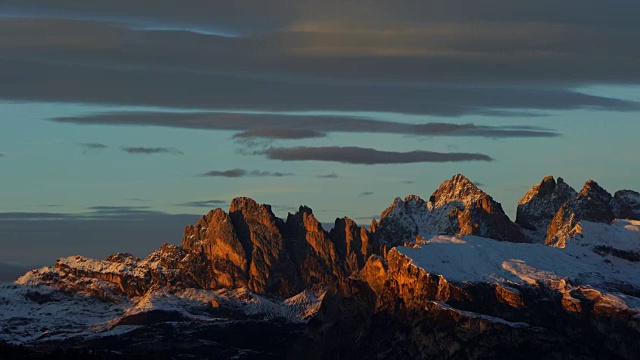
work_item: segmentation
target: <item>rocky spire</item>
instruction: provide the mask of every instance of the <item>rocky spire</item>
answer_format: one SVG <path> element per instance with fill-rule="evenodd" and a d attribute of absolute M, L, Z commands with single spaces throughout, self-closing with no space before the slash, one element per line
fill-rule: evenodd
<path fill-rule="evenodd" d="M 571 236 L 571 232 L 575 226 L 581 221 L 586 221 L 608 223 L 614 220 L 615 216 L 611 206 L 611 202 L 613 198 L 606 190 L 601 187 L 593 180 L 589 180 L 585 184 L 582 189 L 575 198 L 563 204 L 554 216 L 548 227 L 545 242 L 546 245 L 564 247 L 566 239 Z"/>
<path fill-rule="evenodd" d="M 440 185 L 427 202 L 416 196 L 409 196 L 403 201 L 399 198 L 395 199 L 393 204 L 382 213 L 376 232 L 380 241 L 392 245 L 399 245 L 408 241 L 413 241 L 417 235 L 428 237 L 439 234 L 448 235 L 476 235 L 504 241 L 523 242 L 527 241 L 517 225 L 511 222 L 500 205 L 460 173 Z"/>
<path fill-rule="evenodd" d="M 527 240 L 517 225 L 511 222 L 503 210 L 501 204 L 497 202 L 490 196 L 481 190 L 463 175 L 457 174 L 450 180 L 444 182 L 433 194 L 430 199 L 429 204 L 434 214 L 439 214 L 441 219 L 446 213 L 451 221 L 447 229 L 455 230 L 462 235 L 475 235 L 503 241 L 520 242 L 526 242 Z"/>
<path fill-rule="evenodd" d="M 373 249 L 367 231 L 346 218 L 336 220 L 336 226 L 329 235 L 308 206 L 301 206 L 295 214 L 289 214 L 285 222 L 274 215 L 269 205 L 258 204 L 253 199 L 243 197 L 232 200 L 229 214 L 217 208 L 201 218 L 197 224 L 186 227 L 182 245 L 189 253 L 202 255 L 210 264 L 213 279 L 203 286 L 236 288 L 245 286 L 257 293 L 266 293 L 288 297 L 316 284 L 329 284 L 347 276 L 361 267 Z"/>
<path fill-rule="evenodd" d="M 638 220 L 640 220 L 640 193 L 630 190 L 620 190 L 615 193 L 613 198 L 611 202 L 612 209 L 616 218 Z"/>
<path fill-rule="evenodd" d="M 382 213 L 380 219 L 376 224 L 375 219 L 371 227 L 371 231 L 376 233 L 377 241 L 395 246 L 414 240 L 416 236 L 428 226 L 427 222 L 431 217 L 431 213 L 424 200 L 415 195 L 409 195 L 403 200 L 399 197 L 394 199 L 393 203 L 386 209 Z"/>
<path fill-rule="evenodd" d="M 488 196 L 467 178 L 464 175 L 456 174 L 449 180 L 444 181 L 435 192 L 431 195 L 429 202 L 433 204 L 433 206 L 437 208 L 456 201 L 461 201 L 470 203 L 484 196 Z"/>
<path fill-rule="evenodd" d="M 531 188 L 518 203 L 516 219 L 515 222 L 523 228 L 531 231 L 530 235 L 536 240 L 543 241 L 546 235 L 547 227 L 561 206 L 568 201 L 576 197 L 577 193 L 573 188 L 564 182 L 562 178 L 558 178 L 557 183 L 552 176 L 546 176 L 542 181 Z"/>

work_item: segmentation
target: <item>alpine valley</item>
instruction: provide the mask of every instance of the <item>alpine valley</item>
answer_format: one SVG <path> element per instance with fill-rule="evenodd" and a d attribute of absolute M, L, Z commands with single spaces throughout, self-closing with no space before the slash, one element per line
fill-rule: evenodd
<path fill-rule="evenodd" d="M 640 193 L 623 189 L 612 194 L 590 180 L 578 192 L 560 178 L 546 177 L 528 191 L 518 204 L 515 222 L 511 221 L 497 202 L 462 175 L 454 175 L 425 200 L 415 195 L 397 199 L 369 226 L 363 228 L 347 217 L 336 219 L 332 229 L 327 232 L 306 205 L 284 219 L 276 218 L 269 205 L 261 205 L 248 198 L 234 198 L 227 213 L 220 208 L 211 211 L 185 230 L 181 246 L 166 244 L 142 259 L 126 253 L 113 254 L 101 261 L 77 255 L 59 259 L 53 266 L 31 270 L 10 284 L 0 285 L 0 350 L 9 358 L 54 358 L 63 354 L 82 354 L 106 359 L 151 358 L 202 359 L 576 359 L 640 359 Z"/>

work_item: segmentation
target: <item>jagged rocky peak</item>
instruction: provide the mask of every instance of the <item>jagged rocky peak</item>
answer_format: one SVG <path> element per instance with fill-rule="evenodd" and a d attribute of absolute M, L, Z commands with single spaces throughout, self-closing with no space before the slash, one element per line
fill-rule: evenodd
<path fill-rule="evenodd" d="M 614 197 L 593 180 L 590 180 L 586 182 L 581 190 L 575 198 L 563 204 L 554 216 L 547 229 L 547 235 L 544 244 L 559 247 L 564 247 L 567 239 L 572 236 L 572 231 L 577 224 L 581 221 L 586 221 L 602 223 L 609 223 L 615 219 L 615 215 L 611 206 L 612 198 Z"/>
<path fill-rule="evenodd" d="M 245 197 L 238 197 L 233 199 L 230 206 L 229 213 L 232 217 L 236 214 L 242 214 L 242 218 L 255 220 L 267 226 L 274 226 L 279 219 L 273 213 L 270 205 L 266 204 L 259 204 L 253 199 Z"/>
<path fill-rule="evenodd" d="M 317 220 L 313 214 L 313 210 L 309 207 L 304 205 L 301 205 L 298 210 L 298 211 L 293 214 L 289 213 L 287 217 L 286 224 L 288 226 L 293 224 L 297 226 L 298 225 L 302 225 L 308 230 L 319 231 L 323 231 L 321 223 Z"/>
<path fill-rule="evenodd" d="M 463 175 L 458 174 L 440 185 L 427 202 L 415 195 L 409 196 L 403 200 L 396 198 L 391 206 L 382 213 L 380 220 L 376 225 L 372 226 L 381 242 L 391 245 L 399 245 L 409 242 L 415 241 L 417 235 L 428 238 L 434 235 L 476 235 L 504 241 L 523 242 L 527 241 L 519 227 L 510 221 L 500 205 Z"/>
<path fill-rule="evenodd" d="M 577 196 L 577 192 L 569 185 L 565 183 L 563 179 L 559 177 L 557 181 L 551 176 L 547 176 L 539 183 L 533 186 L 523 197 L 518 203 L 516 218 L 515 222 L 525 229 L 532 231 L 531 236 L 538 240 L 543 240 L 546 235 L 547 228 L 556 213 L 564 203 L 571 200 Z"/>
<path fill-rule="evenodd" d="M 382 213 L 379 221 L 372 220 L 371 232 L 375 232 L 379 241 L 392 245 L 399 245 L 405 242 L 414 240 L 416 236 L 426 227 L 426 223 L 431 216 L 430 210 L 427 206 L 426 202 L 417 195 L 409 195 L 403 200 L 399 197 L 395 198 L 392 204 L 386 209 Z"/>
<path fill-rule="evenodd" d="M 248 242 L 242 243 L 237 233 L 230 216 L 220 208 L 211 211 L 200 219 L 196 225 L 186 226 L 182 243 L 182 247 L 187 250 L 202 253 L 210 260 L 220 259 L 216 262 L 220 267 L 225 266 L 229 271 L 233 268 L 235 273 L 240 274 L 235 278 L 241 278 L 245 282 L 248 265 L 250 250 Z M 232 281 L 224 281 L 224 283 L 235 283 Z"/>
<path fill-rule="evenodd" d="M 611 202 L 612 209 L 616 218 L 636 220 L 640 220 L 640 193 L 632 190 L 620 190 L 615 193 Z"/>
<path fill-rule="evenodd" d="M 612 195 L 598 184 L 598 183 L 593 180 L 588 180 L 584 185 L 579 194 L 581 196 L 587 198 L 587 200 L 598 202 L 603 204 L 608 203 L 613 199 Z"/>
<path fill-rule="evenodd" d="M 482 191 L 476 185 L 465 176 L 460 174 L 456 174 L 449 180 L 443 182 L 430 198 L 429 202 L 433 204 L 434 207 L 439 207 L 454 201 L 471 201 L 487 195 Z"/>
<path fill-rule="evenodd" d="M 196 225 L 186 227 L 182 245 L 185 249 L 195 254 L 192 258 L 204 257 L 210 269 L 212 287 L 226 287 L 233 288 L 245 286 L 254 292 L 261 294 L 269 294 L 288 297 L 317 284 L 328 284 L 346 276 L 362 267 L 366 258 L 370 253 L 370 246 L 367 231 L 345 221 L 345 227 L 340 227 L 330 234 L 326 232 L 309 207 L 301 205 L 296 213 L 288 215 L 285 222 L 274 215 L 269 205 L 262 205 L 249 198 L 240 197 L 233 200 L 228 214 L 220 209 L 214 210 L 200 219 Z"/>
<path fill-rule="evenodd" d="M 450 235 L 475 235 L 503 241 L 518 242 L 529 242 L 517 225 L 512 222 L 504 212 L 500 203 L 496 202 L 492 197 L 481 190 L 463 175 L 457 174 L 449 180 L 444 182 L 433 194 L 430 198 L 429 204 L 433 209 L 433 214 L 438 214 L 441 219 L 448 215 L 450 223 L 441 234 Z"/>
<path fill-rule="evenodd" d="M 348 271 L 352 272 L 362 268 L 369 256 L 378 251 L 377 242 L 364 227 L 358 226 L 354 221 L 347 217 L 342 218 L 337 218 L 333 227 L 329 235 L 335 245 L 339 258 L 346 260 Z"/>

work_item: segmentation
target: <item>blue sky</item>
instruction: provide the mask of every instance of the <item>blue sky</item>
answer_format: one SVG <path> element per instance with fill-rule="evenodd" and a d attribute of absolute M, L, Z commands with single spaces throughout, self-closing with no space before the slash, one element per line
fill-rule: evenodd
<path fill-rule="evenodd" d="M 591 0 L 592 6 L 572 13 L 561 5 L 496 2 L 488 10 L 460 0 L 473 13 L 432 0 L 432 9 L 423 9 L 419 2 L 406 1 L 406 8 L 429 13 L 423 18 L 376 0 L 363 18 L 356 2 L 350 7 L 332 0 L 321 6 L 305 0 L 293 9 L 278 0 L 267 9 L 253 0 L 229 4 L 193 1 L 195 12 L 168 1 L 151 10 L 136 1 L 81 5 L 70 1 L 56 0 L 45 6 L 23 0 L 0 7 L 0 136 L 0 249 L 0 263 L 39 265 L 76 252 L 98 257 L 117 250 L 143 254 L 164 242 L 179 243 L 183 224 L 217 206 L 225 208 L 232 197 L 247 196 L 271 205 L 280 217 L 306 203 L 324 223 L 346 215 L 366 225 L 398 196 L 416 194 L 427 198 L 443 180 L 463 172 L 500 202 L 511 217 L 520 197 L 545 175 L 561 176 L 576 189 L 591 178 L 612 192 L 623 188 L 640 189 L 640 171 L 636 165 L 640 87 L 638 24 L 615 4 Z M 90 227 L 86 221 L 116 221 L 117 229 L 104 231 L 105 222 Z M 175 225 L 175 231 L 158 230 L 158 222 Z M 544 12 L 542 6 L 559 6 L 555 14 Z M 35 230 L 34 221 L 53 226 Z M 126 220 L 135 221 L 136 226 L 122 226 Z"/>

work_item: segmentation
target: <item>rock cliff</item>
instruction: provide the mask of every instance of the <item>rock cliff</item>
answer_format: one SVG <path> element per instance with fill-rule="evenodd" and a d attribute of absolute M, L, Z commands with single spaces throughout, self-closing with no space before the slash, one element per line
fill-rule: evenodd
<path fill-rule="evenodd" d="M 394 203 L 382 213 L 381 217 L 375 228 L 380 241 L 393 246 L 415 241 L 416 237 L 428 238 L 434 235 L 477 235 L 502 241 L 521 242 L 528 242 L 518 225 L 512 223 L 503 210 L 501 205 L 462 175 L 459 174 L 444 182 L 440 186 L 430 197 L 428 203 L 415 195 L 407 197 L 403 202 L 400 198 L 395 199 Z"/>
<path fill-rule="evenodd" d="M 532 187 L 523 197 L 518 203 L 516 221 L 521 227 L 530 231 L 529 234 L 537 242 L 543 242 L 547 232 L 548 227 L 557 211 L 567 202 L 573 199 L 577 196 L 577 192 L 560 177 L 557 181 L 551 176 L 547 176 L 538 184 Z"/>

